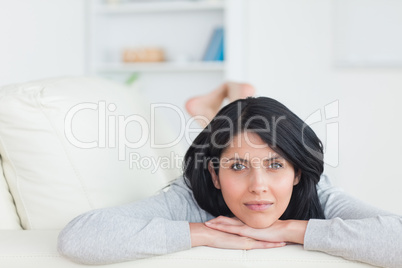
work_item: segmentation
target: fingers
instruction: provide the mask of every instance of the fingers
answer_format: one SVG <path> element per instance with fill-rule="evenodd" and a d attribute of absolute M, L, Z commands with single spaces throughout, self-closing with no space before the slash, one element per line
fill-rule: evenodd
<path fill-rule="evenodd" d="M 205 226 L 210 227 L 208 232 L 210 233 L 207 244 L 205 245 L 218 248 L 237 249 L 241 249 L 245 250 L 252 249 L 261 249 L 281 247 L 286 245 L 286 243 L 280 240 L 274 241 L 266 239 L 261 239 L 259 235 L 255 235 L 247 234 L 248 230 L 252 233 L 252 228 L 248 227 L 249 226 L 243 224 L 242 226 L 236 225 L 225 224 L 215 223 L 212 221 L 205 223 Z M 231 219 L 227 218 L 225 219 L 219 219 L 225 222 L 232 222 Z"/>
<path fill-rule="evenodd" d="M 205 223 L 219 224 L 234 225 L 236 225 L 241 226 L 245 224 L 240 221 L 240 220 L 236 218 L 232 218 L 223 216 L 219 216 L 219 217 L 213 219 Z"/>
<path fill-rule="evenodd" d="M 225 217 L 220 216 L 220 217 L 214 219 L 205 223 L 205 226 L 217 231 L 224 232 L 230 234 L 238 235 L 239 236 L 252 238 L 259 241 L 274 242 L 280 242 L 285 241 L 283 234 L 282 236 L 283 231 L 281 232 L 271 227 L 262 229 L 256 229 L 249 226 L 243 223 L 237 219 Z"/>
<path fill-rule="evenodd" d="M 237 236 L 232 239 L 228 238 L 224 243 L 226 244 L 224 246 L 220 245 L 224 248 L 237 249 L 247 250 L 256 249 L 262 249 L 275 248 L 282 247 L 286 245 L 286 243 L 282 242 L 269 242 L 256 240 L 248 237 L 243 237 Z"/>
<path fill-rule="evenodd" d="M 253 228 L 245 224 L 236 218 L 232 218 L 221 216 L 207 222 L 205 222 L 205 226 L 212 230 L 223 232 L 228 234 L 251 238 L 257 241 L 263 241 L 273 243 L 278 243 L 285 241 L 290 241 L 287 237 L 288 233 L 287 229 L 284 228 L 287 226 L 284 221 L 277 221 L 269 227 L 260 229 Z M 280 244 L 269 244 L 268 247 L 273 247 L 280 246 Z"/>
<path fill-rule="evenodd" d="M 286 243 L 284 242 L 267 242 L 254 240 L 254 242 L 250 243 L 249 248 L 243 248 L 247 250 L 252 249 L 258 249 L 275 248 L 282 247 L 286 245 Z"/>
<path fill-rule="evenodd" d="M 245 236 L 247 236 L 244 231 L 244 225 L 238 225 L 236 222 L 235 225 L 230 224 L 229 221 L 224 220 L 226 221 L 224 222 L 219 222 L 213 221 L 205 222 L 205 225 L 210 228 L 220 231 L 228 233 L 240 235 Z"/>

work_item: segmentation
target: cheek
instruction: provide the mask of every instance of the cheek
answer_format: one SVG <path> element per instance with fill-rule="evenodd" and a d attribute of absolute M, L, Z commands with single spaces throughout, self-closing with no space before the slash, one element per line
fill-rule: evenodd
<path fill-rule="evenodd" d="M 221 168 L 219 171 L 219 175 L 218 175 L 221 188 L 222 192 L 226 191 L 227 192 L 231 190 L 231 189 L 235 190 L 236 186 L 234 182 L 235 180 L 235 178 L 227 168 Z"/>
<path fill-rule="evenodd" d="M 233 180 L 221 180 L 221 189 L 223 196 L 224 194 L 225 201 L 226 199 L 230 199 L 232 200 L 239 196 L 243 192 L 243 188 L 244 188 L 240 182 L 236 182 Z"/>
<path fill-rule="evenodd" d="M 227 175 L 223 173 L 221 174 L 220 175 L 220 181 L 221 191 L 224 199 L 227 205 L 230 207 L 234 204 L 237 204 L 244 194 L 245 190 L 247 187 L 245 184 L 245 180 L 243 180 L 236 178 L 228 176 L 224 176 Z"/>
<path fill-rule="evenodd" d="M 291 180 L 286 180 L 282 183 L 276 187 L 275 191 L 275 195 L 278 200 L 279 201 L 283 204 L 282 205 L 287 207 L 287 206 L 289 203 L 293 190 L 293 179 Z"/>

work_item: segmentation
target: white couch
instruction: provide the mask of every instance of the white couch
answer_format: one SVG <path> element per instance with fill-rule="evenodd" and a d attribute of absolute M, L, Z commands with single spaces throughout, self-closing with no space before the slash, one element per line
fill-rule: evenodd
<path fill-rule="evenodd" d="M 142 140 L 146 124 L 150 123 L 151 110 L 149 105 L 136 90 L 100 78 L 71 77 L 51 79 L 7 86 L 0 88 L 0 154 L 1 158 L 0 173 L 0 267 L 73 267 L 84 266 L 72 262 L 59 255 L 56 248 L 58 232 L 66 223 L 79 214 L 92 209 L 125 203 L 149 196 L 155 193 L 180 173 L 180 169 L 165 161 L 172 160 L 178 154 L 182 156 L 184 151 L 178 145 L 167 148 L 152 148 L 149 140 Z M 301 245 L 291 245 L 283 248 L 262 250 L 226 250 L 200 247 L 178 253 L 141 260 L 109 265 L 113 267 L 277 267 L 372 267 L 365 264 L 350 261 L 318 252 L 304 251 Z M 157 124 L 149 130 L 155 130 L 154 140 L 160 145 L 174 140 L 175 136 L 163 119 L 163 109 L 156 109 Z M 166 162 L 164 167 L 156 170 L 139 166 L 139 156 L 145 161 L 140 164 L 148 165 L 144 159 L 160 159 Z M 133 164 L 130 168 L 130 159 Z"/>

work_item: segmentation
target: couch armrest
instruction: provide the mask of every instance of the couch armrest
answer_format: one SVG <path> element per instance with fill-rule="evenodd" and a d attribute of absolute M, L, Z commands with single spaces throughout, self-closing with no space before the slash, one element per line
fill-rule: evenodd
<path fill-rule="evenodd" d="M 313 267 L 354 268 L 373 267 L 362 263 L 348 261 L 343 259 L 318 252 L 310 252 L 303 250 L 302 246 L 298 245 L 290 245 L 282 248 L 259 250 L 231 250 L 217 249 L 205 247 L 198 247 L 190 250 L 152 258 L 110 265 L 100 267 L 111 267 L 122 268 L 129 267 L 134 268 L 138 267 L 145 268 L 157 267 L 188 268 L 211 268 L 224 266 L 233 268 L 238 267 Z M 74 263 L 66 259 L 59 255 L 56 249 L 57 238 L 59 231 L 55 230 L 49 230 L 45 231 L 37 230 L 14 230 L 10 231 L 0 231 L 0 267 L 6 267 L 10 268 L 19 267 L 39 267 L 44 268 L 49 267 L 92 267 Z"/>

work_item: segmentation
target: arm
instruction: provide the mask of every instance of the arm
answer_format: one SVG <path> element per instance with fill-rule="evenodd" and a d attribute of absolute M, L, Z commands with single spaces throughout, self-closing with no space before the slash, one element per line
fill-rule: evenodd
<path fill-rule="evenodd" d="M 198 246 L 208 246 L 220 248 L 242 249 L 259 248 L 270 248 L 284 245 L 280 243 L 276 243 L 257 241 L 253 239 L 217 231 L 206 227 L 204 222 L 214 217 L 201 209 L 196 203 L 189 188 L 185 185 L 183 180 L 178 180 L 167 192 L 163 192 L 158 195 L 144 200 L 119 207 L 94 210 L 77 217 L 72 221 L 61 231 L 58 241 L 58 249 L 61 254 L 76 262 L 88 264 L 106 264 L 138 259 L 176 252 Z"/>
<path fill-rule="evenodd" d="M 347 259 L 360 261 L 379 266 L 390 267 L 402 267 L 402 218 L 384 211 L 369 206 L 349 196 L 339 189 L 331 186 L 326 177 L 322 177 L 322 181 L 317 189 L 327 220 L 310 220 L 307 227 L 304 242 L 304 248 L 308 250 L 316 250 L 343 257 Z"/>
<path fill-rule="evenodd" d="M 137 259 L 184 250 L 191 248 L 189 221 L 200 222 L 208 219 L 208 215 L 192 203 L 192 196 L 182 180 L 179 182 L 175 182 L 167 192 L 162 192 L 156 196 L 134 203 L 118 207 L 94 210 L 77 217 L 66 226 L 59 235 L 58 244 L 59 253 L 74 261 L 89 264 L 105 264 Z"/>

